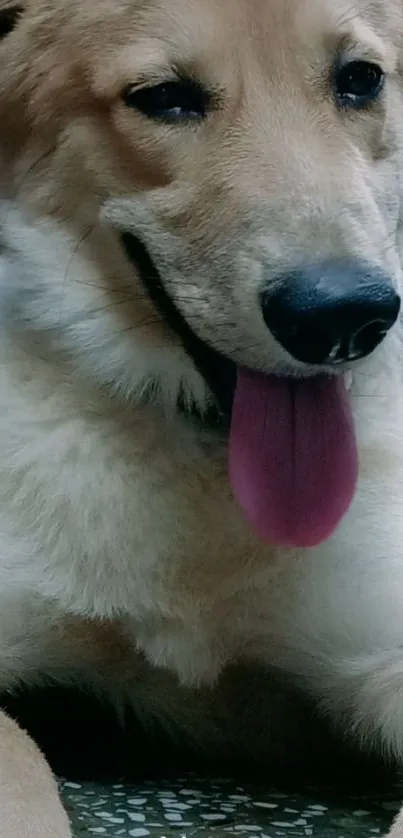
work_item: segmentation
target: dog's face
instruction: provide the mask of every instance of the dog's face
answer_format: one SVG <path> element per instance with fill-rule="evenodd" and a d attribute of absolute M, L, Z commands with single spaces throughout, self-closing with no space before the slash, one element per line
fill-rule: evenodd
<path fill-rule="evenodd" d="M 399 281 L 400 266 L 395 244 L 400 213 L 401 132 L 399 47 L 394 38 L 399 16 L 384 3 L 285 0 L 229 2 L 149 4 L 133 9 L 133 27 L 129 23 L 121 80 L 111 61 L 109 90 L 103 61 L 96 61 L 95 86 L 109 102 L 118 90 L 112 112 L 113 122 L 138 161 L 140 171 L 154 173 L 153 187 L 111 208 L 108 216 L 143 240 L 161 274 L 164 289 L 195 333 L 237 362 L 269 371 L 296 367 L 295 361 L 313 365 L 342 362 L 369 354 L 396 318 L 397 307 L 391 286 Z M 136 46 L 131 47 L 131 29 L 137 28 Z M 315 298 L 315 315 L 306 313 Z"/>
<path fill-rule="evenodd" d="M 68 144 L 71 166 L 82 167 L 104 221 L 137 238 L 124 237 L 127 254 L 135 261 L 139 241 L 147 249 L 151 262 L 143 255 L 150 285 L 158 283 L 186 326 L 215 349 L 239 363 L 267 371 L 337 364 L 364 356 L 374 349 L 397 316 L 398 303 L 392 289 L 399 284 L 398 231 L 401 217 L 403 124 L 400 40 L 402 9 L 398 0 L 150 0 L 79 0 L 33 0 L 22 13 L 7 45 L 10 52 L 25 48 L 25 79 L 19 79 L 20 93 L 31 121 L 31 131 L 45 137 L 49 147 Z M 159 282 L 150 278 L 151 266 L 159 273 Z M 9 21 L 13 4 L 4 0 Z"/>

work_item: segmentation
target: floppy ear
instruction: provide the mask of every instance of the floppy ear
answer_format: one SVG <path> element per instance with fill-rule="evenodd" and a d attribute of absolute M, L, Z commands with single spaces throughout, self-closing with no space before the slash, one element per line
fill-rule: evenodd
<path fill-rule="evenodd" d="M 23 10 L 23 6 L 14 0 L 0 0 L 0 39 L 4 38 L 11 32 Z"/>

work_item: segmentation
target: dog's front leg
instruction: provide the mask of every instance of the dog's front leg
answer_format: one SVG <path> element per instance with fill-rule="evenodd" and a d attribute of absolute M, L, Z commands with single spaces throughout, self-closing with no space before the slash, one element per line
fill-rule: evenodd
<path fill-rule="evenodd" d="M 0 711 L 0 838 L 72 838 L 67 817 L 60 800 L 56 782 L 42 754 L 27 734 L 13 721 Z"/>

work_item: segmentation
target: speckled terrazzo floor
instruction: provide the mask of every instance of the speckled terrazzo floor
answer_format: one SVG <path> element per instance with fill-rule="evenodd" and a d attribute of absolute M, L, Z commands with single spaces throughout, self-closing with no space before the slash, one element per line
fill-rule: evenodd
<path fill-rule="evenodd" d="M 175 781 L 149 782 L 134 786 L 113 785 L 107 786 L 66 782 L 62 784 L 64 800 L 73 824 L 75 838 L 87 838 L 98 835 L 107 838 L 148 838 L 184 838 L 218 836 L 252 836 L 259 838 L 308 838 L 373 838 L 384 835 L 403 794 L 396 790 L 388 795 L 354 796 L 343 801 L 329 793 L 328 797 L 310 788 L 303 794 L 285 794 L 257 784 L 242 784 L 226 779 L 205 780 L 188 777 Z"/>

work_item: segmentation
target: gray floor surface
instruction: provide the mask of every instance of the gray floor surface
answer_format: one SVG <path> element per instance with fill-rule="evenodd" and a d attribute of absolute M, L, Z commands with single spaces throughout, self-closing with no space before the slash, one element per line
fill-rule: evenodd
<path fill-rule="evenodd" d="M 189 776 L 167 782 L 149 782 L 135 786 L 82 784 L 69 782 L 62 783 L 62 791 L 66 807 L 72 820 L 75 838 L 89 838 L 93 836 L 132 838 L 180 838 L 224 836 L 248 836 L 256 838 L 362 838 L 375 838 L 384 834 L 403 797 L 403 790 L 395 789 L 388 794 L 366 796 L 356 795 L 342 799 L 331 793 L 325 794 L 309 787 L 304 793 L 284 793 L 253 782 L 240 785 L 231 779 L 219 778 L 210 780 Z"/>

